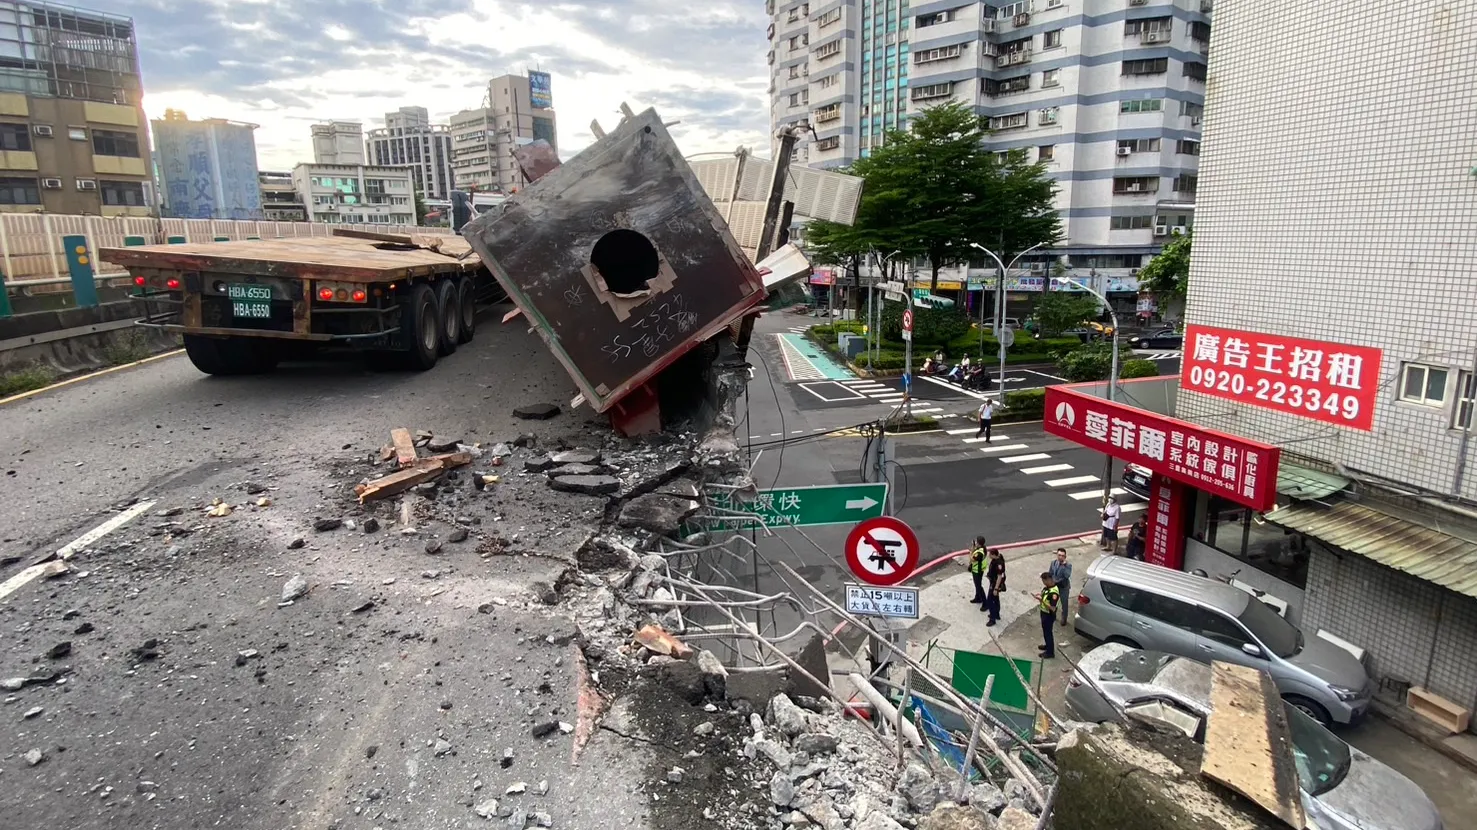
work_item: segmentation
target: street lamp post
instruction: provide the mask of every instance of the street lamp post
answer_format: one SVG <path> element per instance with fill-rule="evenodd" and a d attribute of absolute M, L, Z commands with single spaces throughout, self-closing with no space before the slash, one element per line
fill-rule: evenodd
<path fill-rule="evenodd" d="M 1119 343 L 1120 325 L 1115 311 L 1106 296 L 1083 282 L 1073 281 L 1076 285 L 1099 300 L 1109 313 L 1113 329 L 1111 344 L 1112 351 L 1107 392 L 1107 400 L 1114 403 L 1119 377 Z M 1105 454 L 1103 481 L 1102 501 L 1105 506 L 1111 494 L 1113 475 L 1113 457 Z"/>
<path fill-rule="evenodd" d="M 1013 269 L 1021 257 L 1045 246 L 1047 243 L 1038 243 L 1018 253 L 1010 262 L 1008 266 L 993 252 L 978 243 L 971 242 L 970 245 L 989 255 L 999 266 L 999 277 L 997 283 L 995 321 L 995 333 L 998 340 L 1004 327 L 1005 308 L 1004 291 L 1004 281 L 1008 270 Z M 999 363 L 997 387 L 1003 405 L 1004 395 L 1006 348 L 1002 343 L 999 350 Z M 981 319 L 983 322 L 983 308 L 981 308 Z"/>

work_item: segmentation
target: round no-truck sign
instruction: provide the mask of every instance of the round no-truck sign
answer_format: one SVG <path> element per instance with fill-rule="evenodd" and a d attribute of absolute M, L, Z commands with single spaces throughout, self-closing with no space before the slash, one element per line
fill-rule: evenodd
<path fill-rule="evenodd" d="M 902 582 L 909 577 L 919 562 L 919 544 L 915 533 L 907 524 L 893 517 L 883 516 L 863 521 L 856 525 L 849 534 L 846 543 L 846 558 L 851 571 L 859 579 L 871 585 L 888 586 Z"/>
<path fill-rule="evenodd" d="M 902 330 L 906 332 L 912 332 L 914 317 L 912 310 L 904 310 L 902 317 Z"/>

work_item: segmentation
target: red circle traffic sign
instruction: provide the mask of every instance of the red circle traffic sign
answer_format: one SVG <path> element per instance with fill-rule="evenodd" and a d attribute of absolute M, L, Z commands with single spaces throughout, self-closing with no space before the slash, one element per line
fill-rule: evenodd
<path fill-rule="evenodd" d="M 902 317 L 902 330 L 910 332 L 913 330 L 913 324 L 914 318 L 912 310 L 904 310 Z"/>
<path fill-rule="evenodd" d="M 887 515 L 859 522 L 849 534 L 846 543 L 846 558 L 851 571 L 859 579 L 871 585 L 887 586 L 897 584 L 908 578 L 916 567 L 920 556 L 918 540 L 913 530 L 901 520 Z"/>

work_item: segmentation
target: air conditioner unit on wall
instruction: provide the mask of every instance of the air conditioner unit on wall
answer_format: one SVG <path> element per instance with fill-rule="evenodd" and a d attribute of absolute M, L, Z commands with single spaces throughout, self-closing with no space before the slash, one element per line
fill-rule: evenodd
<path fill-rule="evenodd" d="M 61 189 L 63 185 L 62 179 L 58 178 L 43 178 L 41 181 L 42 187 L 46 189 Z"/>
<path fill-rule="evenodd" d="M 1170 229 L 1170 233 L 1177 236 L 1180 235 L 1184 235 L 1185 231 L 1185 228 L 1181 226 L 1176 226 Z"/>
<path fill-rule="evenodd" d="M 1202 121 L 1202 116 L 1191 116 L 1191 126 L 1199 126 Z"/>
<path fill-rule="evenodd" d="M 97 184 L 96 180 L 90 179 L 76 179 L 76 185 L 77 189 L 83 191 L 97 190 Z"/>
<path fill-rule="evenodd" d="M 33 125 L 33 130 L 36 135 L 46 137 L 51 137 L 54 133 L 52 125 L 41 124 Z"/>
<path fill-rule="evenodd" d="M 1029 25 L 1030 21 L 1030 14 L 1026 12 L 1022 12 L 1015 15 L 1013 19 L 1013 25 L 1017 27 L 1023 27 Z"/>
<path fill-rule="evenodd" d="M 1147 5 L 1147 0 L 1129 0 L 1129 5 L 1134 6 L 1138 6 Z"/>
<path fill-rule="evenodd" d="M 1169 35 L 1167 33 L 1159 32 L 1147 32 L 1144 37 L 1144 43 L 1158 43 L 1165 42 L 1169 39 Z"/>
<path fill-rule="evenodd" d="M 1131 148 L 1127 147 L 1117 147 L 1117 156 L 1129 156 L 1132 152 Z"/>
<path fill-rule="evenodd" d="M 1168 227 L 1164 225 L 1155 225 L 1154 232 L 1155 236 L 1163 236 L 1167 235 L 1168 231 Z"/>

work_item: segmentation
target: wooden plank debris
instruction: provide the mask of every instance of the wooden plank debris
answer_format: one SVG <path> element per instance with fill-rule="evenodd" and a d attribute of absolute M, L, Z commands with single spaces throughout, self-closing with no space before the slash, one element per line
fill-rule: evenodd
<path fill-rule="evenodd" d="M 423 483 L 434 480 L 449 470 L 470 464 L 472 457 L 470 453 L 450 453 L 419 460 L 411 467 L 355 487 L 361 505 L 366 502 L 383 498 L 403 492 Z"/>
<path fill-rule="evenodd" d="M 1307 823 L 1302 806 L 1289 726 L 1284 705 L 1270 676 L 1254 668 L 1216 662 L 1212 664 L 1211 712 L 1206 727 L 1201 774 L 1241 794 L 1296 830 L 1304 830 Z"/>
<path fill-rule="evenodd" d="M 382 240 L 339 236 L 145 246 L 99 249 L 98 256 L 104 261 L 132 269 L 152 269 L 355 282 L 393 281 L 407 277 L 465 273 L 480 268 L 480 260 L 461 237 L 447 237 L 434 248 L 419 243 L 426 235 L 375 234 Z M 379 247 L 389 241 L 406 247 Z"/>
<path fill-rule="evenodd" d="M 412 437 L 408 429 L 402 428 L 396 428 L 391 431 L 391 439 L 399 466 L 403 468 L 408 467 L 415 463 L 417 459 L 417 454 Z"/>

